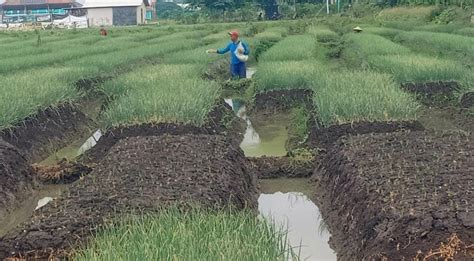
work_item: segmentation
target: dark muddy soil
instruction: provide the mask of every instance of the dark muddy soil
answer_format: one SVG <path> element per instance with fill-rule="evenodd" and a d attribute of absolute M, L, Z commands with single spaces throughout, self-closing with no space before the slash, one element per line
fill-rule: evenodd
<path fill-rule="evenodd" d="M 68 184 L 78 180 L 82 177 L 88 174 L 92 171 L 92 168 L 81 163 L 67 161 L 66 159 L 62 159 L 57 165 L 45 166 L 38 164 L 33 164 L 32 167 L 34 172 L 40 181 L 44 184 Z"/>
<path fill-rule="evenodd" d="M 440 108 L 432 107 L 430 108 L 423 108 L 419 111 L 418 120 L 425 128 L 437 131 L 453 131 L 458 130 L 468 132 L 474 132 L 474 111 L 469 111 L 469 109 L 463 109 L 452 107 L 446 107 Z"/>
<path fill-rule="evenodd" d="M 313 172 L 314 168 L 314 164 L 302 164 L 294 160 L 289 157 L 270 157 L 262 156 L 264 157 L 248 158 L 252 163 L 255 172 L 260 179 L 268 179 L 285 177 L 290 178 L 305 178 L 311 176 Z"/>
<path fill-rule="evenodd" d="M 69 142 L 86 132 L 88 133 L 91 120 L 74 105 L 68 103 L 60 105 L 56 108 L 49 108 L 25 120 L 16 127 L 10 129 L 4 130 L 0 133 L 0 137 L 16 147 L 27 157 L 30 162 L 40 161 L 48 157 L 55 149 L 63 147 Z"/>
<path fill-rule="evenodd" d="M 119 141 L 113 146 L 108 154 L 91 174 L 76 182 L 69 188 L 69 193 L 40 209 L 30 222 L 21 226 L 0 240 L 0 259 L 12 255 L 26 254 L 30 256 L 38 255 L 44 257 L 51 251 L 57 253 L 76 245 L 95 233 L 101 224 L 118 215 L 137 211 L 150 213 L 167 204 L 198 202 L 208 206 L 217 207 L 232 205 L 239 208 L 256 206 L 257 194 L 255 177 L 242 151 L 220 135 L 185 135 L 181 136 L 164 135 L 156 136 L 126 138 Z"/>
<path fill-rule="evenodd" d="M 460 106 L 463 108 L 470 108 L 474 107 L 474 91 L 470 91 L 472 92 L 467 92 L 462 95 L 460 99 Z"/>
<path fill-rule="evenodd" d="M 18 204 L 28 197 L 32 192 L 34 188 L 38 185 L 33 172 L 28 163 L 26 158 L 13 146 L 0 138 L 0 217 L 2 217 Z"/>
<path fill-rule="evenodd" d="M 439 248 L 441 242 L 446 242 L 454 233 L 467 245 L 474 244 L 474 135 L 440 134 L 424 132 L 395 132 L 397 133 L 372 134 L 344 137 L 333 145 L 313 175 L 313 180 L 317 181 L 317 196 L 322 213 L 329 226 L 332 236 L 329 244 L 337 251 L 339 260 L 387 260 L 411 260 L 416 256 L 422 258 L 429 254 L 429 250 Z M 473 260 L 474 256 L 468 254 L 458 253 L 455 260 Z M 432 258 L 427 260 L 441 260 Z"/>
<path fill-rule="evenodd" d="M 256 94 L 254 98 L 254 102 L 252 110 L 271 110 L 275 111 L 286 110 L 290 109 L 296 106 L 304 105 L 308 111 L 315 112 L 314 106 L 312 101 L 314 94 L 313 90 L 305 89 L 292 89 L 288 90 L 277 90 L 261 93 Z"/>
<path fill-rule="evenodd" d="M 417 121 L 412 122 L 404 121 L 398 122 L 363 122 L 349 123 L 338 125 L 334 125 L 327 128 L 323 128 L 313 127 L 309 135 L 308 143 L 310 147 L 325 150 L 329 149 L 340 137 L 347 135 L 352 135 L 374 133 L 385 133 L 401 131 L 405 130 L 418 131 L 424 130 L 424 127 Z"/>
<path fill-rule="evenodd" d="M 210 135 L 217 134 L 224 134 L 237 145 L 240 143 L 245 127 L 243 123 L 236 117 L 234 115 L 231 108 L 223 101 L 219 101 L 218 105 L 209 113 L 208 120 L 204 127 L 200 127 L 189 125 L 168 123 L 150 124 L 135 125 L 131 126 L 114 128 L 109 130 L 99 139 L 98 143 L 81 157 L 81 161 L 87 163 L 97 163 L 106 155 L 110 148 L 116 144 L 119 140 L 130 137 L 147 136 L 158 136 L 166 134 L 174 135 L 197 134 L 206 134 Z"/>
<path fill-rule="evenodd" d="M 427 105 L 440 105 L 447 104 L 451 103 L 454 99 L 454 92 L 460 89 L 460 85 L 454 81 L 438 81 L 436 82 L 412 83 L 406 83 L 402 84 L 402 88 L 409 92 L 419 95 L 420 101 Z"/>

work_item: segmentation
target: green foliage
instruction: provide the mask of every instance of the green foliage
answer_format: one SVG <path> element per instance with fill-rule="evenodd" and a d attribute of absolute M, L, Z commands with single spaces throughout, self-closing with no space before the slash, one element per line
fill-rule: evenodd
<path fill-rule="evenodd" d="M 384 9 L 377 15 L 376 19 L 379 21 L 415 21 L 426 22 L 430 21 L 435 13 L 439 11 L 439 7 L 435 6 L 417 6 L 415 7 L 399 7 Z"/>
<path fill-rule="evenodd" d="M 309 29 L 309 34 L 313 35 L 316 37 L 317 41 L 321 43 L 325 43 L 339 41 L 340 37 L 338 34 L 331 30 L 327 28 L 323 27 L 311 26 Z"/>
<path fill-rule="evenodd" d="M 272 47 L 275 43 L 276 42 L 270 41 L 262 40 L 257 42 L 254 54 L 255 58 L 256 61 L 258 62 L 262 54 L 263 54 Z"/>
<path fill-rule="evenodd" d="M 290 113 L 289 133 L 288 132 L 289 138 L 286 147 L 293 151 L 293 148 L 297 148 L 301 146 L 306 140 L 309 133 L 309 125 L 310 116 L 308 111 L 303 106 L 299 106 L 292 109 Z"/>
<path fill-rule="evenodd" d="M 300 61 L 291 61 L 271 62 L 259 63 L 258 70 L 254 77 L 255 79 L 255 89 L 254 91 L 258 93 L 278 89 L 297 89 L 312 88 L 314 81 L 320 80 L 326 73 L 324 65 L 312 60 L 304 60 Z"/>
<path fill-rule="evenodd" d="M 321 49 L 317 49 L 317 45 L 316 40 L 313 36 L 309 35 L 299 35 L 295 36 L 290 36 L 272 46 L 270 49 L 263 54 L 260 60 L 264 62 L 271 61 L 280 61 L 301 60 L 310 59 L 315 57 L 317 53 L 315 52 Z M 324 58 L 324 54 L 318 56 L 321 58 Z"/>
<path fill-rule="evenodd" d="M 414 32 L 403 32 L 396 36 L 394 40 L 408 46 L 412 49 L 422 53 L 432 54 L 445 56 L 451 58 L 456 58 L 467 66 L 474 64 L 474 38 L 465 36 L 442 33 L 412 31 Z"/>
<path fill-rule="evenodd" d="M 11 127 L 18 123 L 27 117 L 33 115 L 37 112 L 51 106 L 56 106 L 61 103 L 70 101 L 74 101 L 81 97 L 81 93 L 73 86 L 73 81 L 71 81 L 75 74 L 81 74 L 80 69 L 63 67 L 62 68 L 50 67 L 52 68 L 38 69 L 16 73 L 6 76 L 0 77 L 0 85 L 3 89 L 0 93 L 0 130 Z"/>
<path fill-rule="evenodd" d="M 396 81 L 401 83 L 408 82 L 444 81 L 449 81 L 453 80 L 458 81 L 463 81 L 468 72 L 464 67 L 454 61 L 441 59 L 419 55 L 409 54 L 411 55 L 377 55 L 368 57 L 371 68 L 388 73 L 392 73 Z"/>
<path fill-rule="evenodd" d="M 474 27 L 468 27 L 470 28 L 465 28 L 457 30 L 453 33 L 457 34 L 471 37 L 474 37 Z"/>
<path fill-rule="evenodd" d="M 314 102 L 318 110 L 319 119 L 324 126 L 329 126 L 335 124 L 362 121 L 377 121 L 410 120 L 415 119 L 418 105 L 410 95 L 402 91 L 392 80 L 390 75 L 377 73 L 368 71 L 354 72 L 348 71 L 330 75 L 324 79 L 324 84 L 318 83 L 321 87 L 315 90 Z"/>
<path fill-rule="evenodd" d="M 290 258 L 298 258 L 289 249 L 285 233 L 279 231 L 270 224 L 257 218 L 254 212 L 247 210 L 242 211 L 224 210 L 215 211 L 194 207 L 185 211 L 173 207 L 161 210 L 158 214 L 141 216 L 127 216 L 109 224 L 99 232 L 92 242 L 82 249 L 74 256 L 75 260 L 201 260 L 283 260 Z"/>
<path fill-rule="evenodd" d="M 401 30 L 392 28 L 382 27 L 366 27 L 368 28 L 363 28 L 364 31 L 362 32 L 366 33 L 378 35 L 391 39 L 392 39 L 397 35 L 403 31 Z"/>
<path fill-rule="evenodd" d="M 450 23 L 454 20 L 456 16 L 456 12 L 455 9 L 451 8 L 448 8 L 444 10 L 432 20 L 436 24 L 446 24 Z"/>
<path fill-rule="evenodd" d="M 352 33 L 345 36 L 345 49 L 342 54 L 343 58 L 347 61 L 349 65 L 354 66 L 362 67 L 363 68 L 367 67 L 366 60 L 368 56 L 373 55 L 396 54 L 407 54 L 411 52 L 408 48 L 393 42 L 381 36 L 365 33 L 361 33 Z"/>
<path fill-rule="evenodd" d="M 180 65 L 161 65 L 145 68 L 125 75 L 111 82 L 106 83 L 103 88 L 104 92 L 109 96 L 118 97 L 104 113 L 104 121 L 107 127 L 122 125 L 129 125 L 153 122 L 189 123 L 198 126 L 204 124 L 208 114 L 211 110 L 220 94 L 220 88 L 218 84 L 201 79 L 200 77 L 204 70 L 203 65 Z"/>

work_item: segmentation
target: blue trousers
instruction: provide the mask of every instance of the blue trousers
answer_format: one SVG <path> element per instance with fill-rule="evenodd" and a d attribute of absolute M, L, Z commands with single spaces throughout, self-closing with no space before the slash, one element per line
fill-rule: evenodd
<path fill-rule="evenodd" d="M 231 74 L 233 79 L 241 79 L 246 78 L 246 63 L 242 62 L 241 63 L 233 64 L 231 64 Z"/>

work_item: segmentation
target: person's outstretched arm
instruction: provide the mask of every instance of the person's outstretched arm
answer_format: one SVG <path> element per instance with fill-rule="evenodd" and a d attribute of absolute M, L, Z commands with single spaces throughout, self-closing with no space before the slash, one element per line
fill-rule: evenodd
<path fill-rule="evenodd" d="M 217 49 L 217 53 L 220 54 L 224 54 L 228 52 L 229 50 L 230 52 L 230 44 L 228 44 L 225 48 Z"/>

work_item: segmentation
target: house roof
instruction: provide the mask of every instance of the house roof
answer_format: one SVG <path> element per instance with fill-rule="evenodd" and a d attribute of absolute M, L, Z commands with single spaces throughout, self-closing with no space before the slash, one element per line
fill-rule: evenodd
<path fill-rule="evenodd" d="M 39 5 L 48 4 L 52 5 L 57 4 L 66 4 L 71 5 L 75 3 L 77 1 L 73 0 L 7 0 L 0 6 L 14 6 L 33 5 Z"/>
<path fill-rule="evenodd" d="M 146 6 L 150 6 L 148 0 L 86 0 L 81 8 L 91 8 L 112 7 L 116 7 L 135 6 L 140 6 L 144 2 Z"/>

